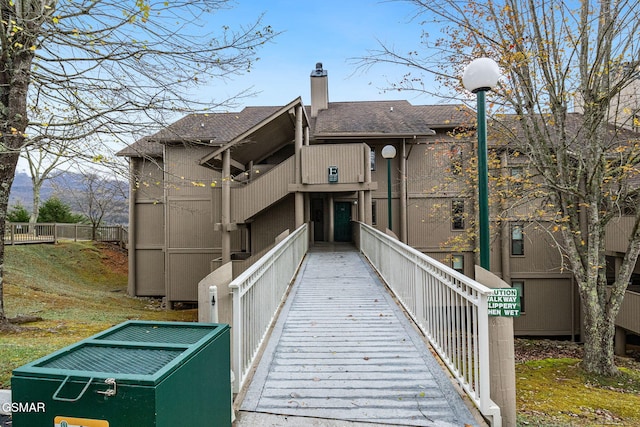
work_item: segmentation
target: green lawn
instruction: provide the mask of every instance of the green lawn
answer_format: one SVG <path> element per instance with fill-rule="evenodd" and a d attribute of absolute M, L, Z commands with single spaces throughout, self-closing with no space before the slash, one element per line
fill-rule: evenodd
<path fill-rule="evenodd" d="M 9 388 L 12 369 L 129 319 L 193 321 L 197 318 L 196 310 L 161 310 L 159 300 L 144 298 L 133 298 L 126 295 L 127 267 L 126 254 L 107 246 L 86 242 L 65 242 L 54 245 L 47 244 L 10 246 L 6 248 L 5 307 L 8 317 L 25 316 L 38 316 L 43 320 L 22 325 L 19 331 L 0 331 L 0 388 Z"/>

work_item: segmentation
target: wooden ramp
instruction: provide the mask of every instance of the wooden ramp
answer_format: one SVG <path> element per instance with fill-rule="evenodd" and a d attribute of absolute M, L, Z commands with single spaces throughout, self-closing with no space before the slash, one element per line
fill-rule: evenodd
<path fill-rule="evenodd" d="M 310 251 L 307 256 L 241 406 L 241 411 L 408 426 L 461 426 L 478 424 L 438 362 L 368 264 L 353 247 L 346 251 L 328 252 Z"/>

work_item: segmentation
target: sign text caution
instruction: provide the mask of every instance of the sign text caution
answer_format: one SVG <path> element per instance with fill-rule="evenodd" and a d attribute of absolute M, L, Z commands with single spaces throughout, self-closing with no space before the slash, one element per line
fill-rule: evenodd
<path fill-rule="evenodd" d="M 492 293 L 488 298 L 488 314 L 491 316 L 495 316 L 516 317 L 520 316 L 520 299 L 519 290 L 515 288 L 502 288 L 498 289 L 494 289 Z"/>

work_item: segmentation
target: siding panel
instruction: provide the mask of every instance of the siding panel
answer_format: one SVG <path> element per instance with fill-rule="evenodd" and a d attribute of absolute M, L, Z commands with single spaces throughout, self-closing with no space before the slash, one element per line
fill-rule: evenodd
<path fill-rule="evenodd" d="M 640 334 L 640 294 L 638 293 L 627 291 L 616 320 L 616 325 L 628 330 L 636 334 Z"/>
<path fill-rule="evenodd" d="M 169 230 L 168 248 L 203 248 L 220 247 L 220 233 L 214 232 L 214 224 L 212 220 L 210 199 L 191 200 L 179 199 L 169 199 L 168 213 L 169 217 L 167 223 Z"/>
<path fill-rule="evenodd" d="M 153 201 L 162 201 L 164 196 L 163 173 L 163 164 L 161 160 L 157 159 L 152 160 L 146 159 L 132 158 L 133 181 L 132 187 L 134 199 L 138 201 L 150 200 Z"/>
<path fill-rule="evenodd" d="M 169 271 L 167 295 L 169 301 L 197 301 L 197 285 L 210 271 L 210 263 L 212 259 L 219 255 L 212 252 L 194 251 L 175 253 L 168 253 L 168 273 Z"/>
<path fill-rule="evenodd" d="M 524 230 L 524 256 L 511 256 L 510 260 L 512 271 L 525 272 L 530 272 L 535 271 L 549 273 L 559 273 L 561 269 L 561 257 L 553 241 L 546 231 L 541 229 L 537 229 L 532 225 L 525 225 Z"/>
<path fill-rule="evenodd" d="M 165 296 L 165 284 L 164 253 L 162 249 L 154 249 L 136 250 L 136 296 Z"/>
<path fill-rule="evenodd" d="M 448 138 L 439 142 L 414 146 L 407 162 L 408 177 L 407 178 L 408 194 L 449 194 L 457 196 L 470 189 L 467 184 L 468 178 L 465 169 L 469 168 L 469 154 L 464 151 L 472 148 L 471 144 L 460 141 L 453 141 Z M 462 149 L 462 160 L 460 163 L 463 172 L 457 175 L 451 171 L 453 161 L 452 150 L 454 146 Z M 382 177 L 377 178 L 380 182 Z"/>
<path fill-rule="evenodd" d="M 355 183 L 364 182 L 364 167 L 369 163 L 369 159 L 365 157 L 366 146 L 363 144 L 327 144 L 321 145 L 302 146 L 302 184 L 326 184 L 328 181 L 328 166 L 338 166 L 339 183 Z"/>
<path fill-rule="evenodd" d="M 407 207 L 408 224 L 410 224 L 410 230 L 408 234 L 409 246 L 421 249 L 432 249 L 452 248 L 458 251 L 470 249 L 467 232 L 463 230 L 453 230 L 451 219 L 451 205 L 452 199 L 446 198 L 410 198 Z M 465 200 L 465 212 L 468 213 L 472 207 L 472 200 Z M 465 227 L 469 227 L 470 219 L 465 217 Z M 387 202 L 380 200 L 378 204 Z"/>
<path fill-rule="evenodd" d="M 251 225 L 252 229 L 252 252 L 255 253 L 272 244 L 277 236 L 288 228 L 292 233 L 295 229 L 294 202 L 294 196 L 291 194 L 273 206 L 266 212 L 259 214 Z"/>
<path fill-rule="evenodd" d="M 288 194 L 288 184 L 295 182 L 294 172 L 295 168 L 295 157 L 291 157 L 268 172 L 259 178 L 246 185 L 231 188 L 231 221 L 237 223 L 242 223 L 270 205 L 284 197 Z"/>
<path fill-rule="evenodd" d="M 615 218 L 607 225 L 606 230 L 605 244 L 608 251 L 611 251 L 625 253 L 627 249 L 629 238 L 633 229 L 634 218 L 630 216 L 622 216 L 624 217 Z"/>
<path fill-rule="evenodd" d="M 525 282 L 525 313 L 514 319 L 514 334 L 519 335 L 571 335 L 572 321 L 572 313 L 571 306 L 572 300 L 570 279 L 529 279 L 518 277 Z"/>
<path fill-rule="evenodd" d="M 134 217 L 135 225 L 135 240 L 137 248 L 153 246 L 161 248 L 164 246 L 164 204 L 137 203 L 135 207 Z"/>
<path fill-rule="evenodd" d="M 165 163 L 170 172 L 165 174 L 166 184 L 166 222 L 167 246 L 165 251 L 166 273 L 166 295 L 169 301 L 197 301 L 197 285 L 210 271 L 211 260 L 220 255 L 220 233 L 214 231 L 216 211 L 219 215 L 219 204 L 215 205 L 214 200 L 217 193 L 212 190 L 212 183 L 219 185 L 220 173 L 199 165 L 198 161 L 212 149 L 205 147 L 195 147 L 176 146 L 165 148 Z"/>

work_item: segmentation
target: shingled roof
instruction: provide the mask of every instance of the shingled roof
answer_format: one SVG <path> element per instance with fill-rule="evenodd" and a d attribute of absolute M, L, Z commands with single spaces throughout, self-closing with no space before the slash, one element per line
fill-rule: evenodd
<path fill-rule="evenodd" d="M 162 156 L 162 144 L 171 143 L 188 143 L 209 144 L 213 146 L 218 146 L 228 142 L 234 138 L 267 118 L 279 110 L 282 106 L 268 106 L 266 107 L 247 107 L 239 112 L 190 114 L 172 124 L 153 135 L 145 137 L 139 140 L 117 153 L 120 156 L 136 157 L 141 156 Z"/>
<path fill-rule="evenodd" d="M 318 112 L 312 134 L 317 139 L 328 137 L 376 137 L 411 136 L 432 135 L 435 128 L 452 127 L 469 122 L 470 110 L 461 105 L 422 105 L 414 106 L 405 100 L 395 101 L 337 102 L 329 103 L 329 108 Z"/>
<path fill-rule="evenodd" d="M 337 102 L 329 103 L 329 109 L 319 111 L 318 116 L 312 123 L 311 134 L 314 139 L 337 138 L 407 137 L 432 135 L 437 128 L 449 128 L 470 123 L 474 113 L 462 105 L 422 105 L 414 106 L 405 100 L 390 101 Z M 162 156 L 162 144 L 187 142 L 217 146 L 224 145 L 252 127 L 263 121 L 283 107 L 278 105 L 266 107 L 247 107 L 239 112 L 199 114 L 188 115 L 153 135 L 141 139 L 117 153 L 121 156 Z"/>

